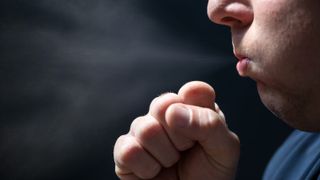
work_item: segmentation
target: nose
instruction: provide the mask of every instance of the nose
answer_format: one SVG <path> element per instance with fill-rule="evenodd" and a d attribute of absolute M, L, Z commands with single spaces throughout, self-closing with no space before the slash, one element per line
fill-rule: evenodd
<path fill-rule="evenodd" d="M 209 0 L 208 2 L 207 11 L 209 19 L 214 22 L 218 24 L 225 25 L 231 27 L 231 28 L 248 26 L 252 23 L 254 15 L 253 16 L 253 11 L 248 1 L 250 0 Z"/>

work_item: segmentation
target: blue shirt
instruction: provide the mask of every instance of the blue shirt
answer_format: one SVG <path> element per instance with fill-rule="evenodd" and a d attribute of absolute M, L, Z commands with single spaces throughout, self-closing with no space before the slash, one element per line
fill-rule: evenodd
<path fill-rule="evenodd" d="M 320 180 L 320 133 L 314 133 L 304 132 L 296 130 L 292 133 L 284 143 L 277 151 L 269 163 L 265 171 L 263 178 L 265 180 L 306 180 Z"/>

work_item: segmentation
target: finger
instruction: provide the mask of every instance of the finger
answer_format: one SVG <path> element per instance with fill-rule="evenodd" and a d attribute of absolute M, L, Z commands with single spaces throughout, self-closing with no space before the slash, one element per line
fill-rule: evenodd
<path fill-rule="evenodd" d="M 135 175 L 132 173 L 127 173 L 127 174 L 122 172 L 122 169 L 117 166 L 115 166 L 115 171 L 118 177 L 122 180 L 137 180 L 141 179 L 139 178 Z"/>
<path fill-rule="evenodd" d="M 200 81 L 193 81 L 187 83 L 181 87 L 178 93 L 178 95 L 182 98 L 184 103 L 187 104 L 192 105 L 214 109 L 215 93 L 214 89 L 208 84 Z"/>
<path fill-rule="evenodd" d="M 214 105 L 215 106 L 215 110 L 221 117 L 222 115 L 222 117 L 225 121 L 225 115 L 224 114 L 216 102 Z"/>
<path fill-rule="evenodd" d="M 154 117 L 150 115 L 145 115 L 147 116 L 140 117 L 134 120 L 130 129 L 130 133 L 136 138 L 139 144 L 143 146 L 143 148 L 147 151 L 157 160 L 165 167 L 169 167 L 176 163 L 179 159 L 179 153 L 169 139 L 161 124 Z"/>
<path fill-rule="evenodd" d="M 169 128 L 165 119 L 165 113 L 168 107 L 172 104 L 177 103 L 181 103 L 182 101 L 181 97 L 176 94 L 172 93 L 166 93 L 153 100 L 150 106 L 148 114 L 157 119 L 165 130 L 169 137 L 169 138 L 176 148 L 180 151 L 186 150 L 187 149 L 193 146 L 194 142 L 180 135 L 173 130 Z"/>
<path fill-rule="evenodd" d="M 131 172 L 137 176 L 142 179 L 149 179 L 155 177 L 159 173 L 161 169 L 161 165 L 147 152 L 143 148 L 138 142 L 134 136 L 128 135 L 120 136 L 116 142 L 114 149 L 114 157 L 115 163 L 118 168 L 116 172 L 119 177 L 127 174 L 132 173 Z"/>
<path fill-rule="evenodd" d="M 180 179 L 182 178 L 178 177 L 177 168 L 178 170 L 178 164 L 175 165 L 169 168 L 166 168 L 162 169 L 162 171 L 152 180 L 175 180 Z"/>
<path fill-rule="evenodd" d="M 240 145 L 238 137 L 228 129 L 224 121 L 223 117 L 216 112 L 211 109 L 207 108 L 202 108 L 197 106 L 187 105 L 179 103 L 170 106 L 166 113 L 166 118 L 168 126 L 173 129 L 180 134 L 192 140 L 199 142 L 203 149 L 211 158 L 227 167 L 234 167 L 237 163 L 239 155 L 239 151 Z"/>
<path fill-rule="evenodd" d="M 192 81 L 185 84 L 185 85 L 180 88 L 178 95 L 182 98 L 184 103 L 187 104 L 192 105 L 209 108 L 215 110 L 221 117 L 222 115 L 223 119 L 225 123 L 225 116 L 224 114 L 219 107 L 217 103 L 215 103 L 215 97 L 216 97 L 214 89 L 208 84 L 204 82 L 198 81 Z"/>

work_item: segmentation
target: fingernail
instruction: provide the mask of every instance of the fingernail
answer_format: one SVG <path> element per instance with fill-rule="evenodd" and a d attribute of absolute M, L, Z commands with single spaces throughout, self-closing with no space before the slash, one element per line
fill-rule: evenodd
<path fill-rule="evenodd" d="M 187 127 L 189 126 L 190 118 L 190 110 L 187 108 L 183 106 L 178 106 L 175 108 L 175 112 L 176 118 L 175 122 L 177 126 L 182 128 Z"/>

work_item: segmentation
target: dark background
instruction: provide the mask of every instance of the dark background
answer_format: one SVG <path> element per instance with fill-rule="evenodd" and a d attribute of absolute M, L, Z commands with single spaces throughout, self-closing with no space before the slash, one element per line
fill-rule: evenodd
<path fill-rule="evenodd" d="M 119 135 L 127 132 L 131 122 L 135 117 L 145 114 L 152 99 L 164 92 L 171 91 L 176 92 L 180 86 L 191 80 L 203 80 L 213 85 L 217 93 L 217 100 L 225 114 L 230 128 L 240 136 L 242 152 L 237 179 L 260 179 L 264 168 L 271 155 L 291 130 L 266 110 L 259 100 L 254 81 L 237 76 L 228 29 L 215 25 L 208 20 L 206 13 L 206 0 L 164 0 L 160 1 L 142 0 L 67 0 L 63 1 L 43 0 L 1 0 L 0 5 L 0 157 L 0 180 L 77 179 L 116 179 L 112 154 L 114 142 Z"/>

